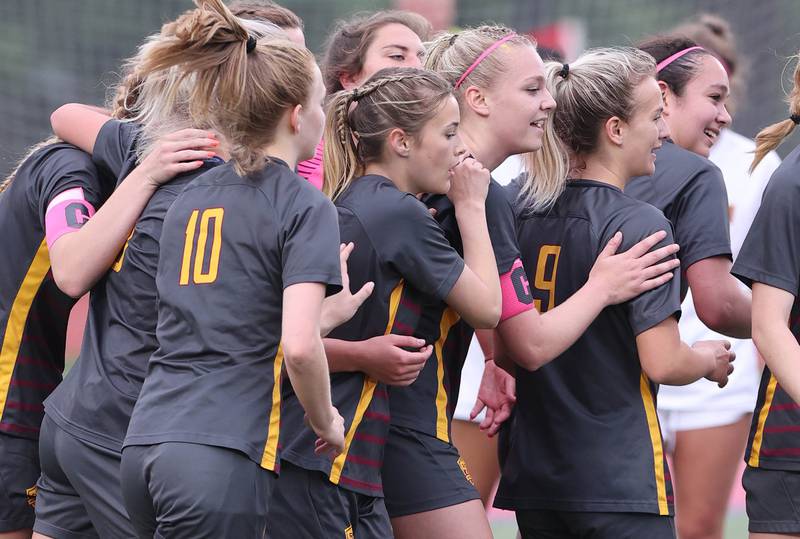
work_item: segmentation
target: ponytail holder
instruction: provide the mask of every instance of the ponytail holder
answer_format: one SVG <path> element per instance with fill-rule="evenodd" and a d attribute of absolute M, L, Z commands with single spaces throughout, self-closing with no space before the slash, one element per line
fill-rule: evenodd
<path fill-rule="evenodd" d="M 256 38 L 251 35 L 249 35 L 247 40 L 246 49 L 246 53 L 248 54 L 250 53 L 256 48 L 257 42 Z"/>
<path fill-rule="evenodd" d="M 565 62 L 562 66 L 561 70 L 559 71 L 558 75 L 564 79 L 568 78 L 569 70 L 569 64 Z"/>
<path fill-rule="evenodd" d="M 790 120 L 796 125 L 800 125 L 800 114 L 793 114 L 790 116 Z"/>
<path fill-rule="evenodd" d="M 459 36 L 459 34 L 458 33 L 454 33 L 449 40 L 449 46 L 453 46 L 456 40 Z"/>

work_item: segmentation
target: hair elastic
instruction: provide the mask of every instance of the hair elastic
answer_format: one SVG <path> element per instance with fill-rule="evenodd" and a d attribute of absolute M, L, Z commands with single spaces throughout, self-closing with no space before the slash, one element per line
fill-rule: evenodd
<path fill-rule="evenodd" d="M 257 42 L 256 38 L 254 36 L 250 35 L 249 35 L 247 40 L 246 49 L 246 53 L 250 53 L 256 48 Z"/>
<path fill-rule="evenodd" d="M 482 53 L 477 58 L 457 81 L 454 86 L 457 90 L 468 75 L 488 56 L 504 43 L 517 36 L 518 35 L 513 32 L 498 40 L 491 45 Z"/>
<path fill-rule="evenodd" d="M 677 52 L 658 63 L 656 67 L 656 71 L 659 72 L 676 60 L 692 51 L 699 50 L 706 50 L 700 46 L 692 46 Z"/>
<path fill-rule="evenodd" d="M 558 74 L 560 76 L 564 79 L 568 78 L 569 70 L 569 65 L 568 63 L 564 63 L 561 69 Z"/>
<path fill-rule="evenodd" d="M 790 120 L 794 122 L 794 124 L 799 125 L 800 125 L 800 114 L 793 114 L 790 116 Z"/>

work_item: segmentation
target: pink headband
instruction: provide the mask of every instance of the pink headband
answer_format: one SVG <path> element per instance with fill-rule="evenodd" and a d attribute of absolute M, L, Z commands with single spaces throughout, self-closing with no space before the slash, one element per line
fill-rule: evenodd
<path fill-rule="evenodd" d="M 494 51 L 504 43 L 517 36 L 517 33 L 512 32 L 491 45 L 482 53 L 477 58 L 457 81 L 454 86 L 457 89 L 471 72 L 487 57 Z"/>
<path fill-rule="evenodd" d="M 656 67 L 658 72 L 659 72 L 673 62 L 688 53 L 697 50 L 706 50 L 699 46 L 693 46 L 682 50 L 670 56 L 658 63 Z"/>

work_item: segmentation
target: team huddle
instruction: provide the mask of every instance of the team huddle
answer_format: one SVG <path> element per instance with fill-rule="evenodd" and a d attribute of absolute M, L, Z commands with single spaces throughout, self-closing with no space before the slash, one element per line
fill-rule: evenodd
<path fill-rule="evenodd" d="M 591 49 L 570 63 L 543 58 L 532 39 L 502 26 L 481 26 L 433 36 L 423 16 L 397 10 L 360 15 L 335 26 L 320 66 L 305 46 L 300 18 L 277 4 L 196 0 L 197 5 L 148 38 L 123 66 L 123 76 L 107 108 L 68 103 L 51 114 L 54 137 L 35 146 L 0 188 L 0 223 L 7 260 L 0 271 L 0 488 L 0 538 L 42 538 L 490 538 L 492 534 L 474 474 L 454 443 L 454 413 L 470 344 L 477 335 L 486 356 L 474 415 L 485 408 L 480 430 L 499 441 L 484 457 L 500 464 L 494 506 L 515 512 L 522 538 L 675 538 L 675 498 L 656 406 L 658 387 L 708 380 L 725 387 L 737 355 L 725 338 L 683 343 L 677 322 L 688 290 L 701 321 L 728 337 L 752 338 L 766 362 L 750 428 L 744 479 L 751 537 L 798 536 L 800 527 L 793 501 L 800 495 L 800 376 L 796 373 L 800 260 L 793 209 L 800 200 L 800 150 L 793 150 L 774 173 L 734 264 L 725 181 L 708 154 L 732 119 L 726 109 L 732 63 L 681 34 L 652 37 L 633 47 Z M 67 319 L 76 299 L 91 291 L 88 317 L 79 358 L 62 380 Z M 790 101 L 790 118 L 760 132 L 751 171 L 800 123 L 800 69 Z M 489 172 L 516 155 L 524 170 L 505 186 Z"/>

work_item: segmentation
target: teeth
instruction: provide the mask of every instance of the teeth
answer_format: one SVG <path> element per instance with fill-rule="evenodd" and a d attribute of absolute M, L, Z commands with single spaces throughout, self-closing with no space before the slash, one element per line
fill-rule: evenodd
<path fill-rule="evenodd" d="M 706 129 L 705 131 L 704 129 L 704 134 L 705 134 L 711 138 L 713 138 L 712 139 L 716 137 L 716 133 L 708 129 Z"/>

